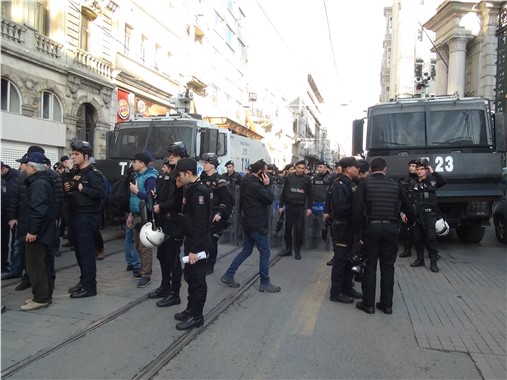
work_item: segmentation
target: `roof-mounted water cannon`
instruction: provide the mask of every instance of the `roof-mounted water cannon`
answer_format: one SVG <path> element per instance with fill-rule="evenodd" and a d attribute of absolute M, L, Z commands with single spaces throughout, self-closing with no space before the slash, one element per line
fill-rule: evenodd
<path fill-rule="evenodd" d="M 177 96 L 172 97 L 169 102 L 174 103 L 174 104 L 176 111 L 180 112 L 184 112 L 186 113 L 190 112 L 190 104 L 194 97 L 193 93 L 190 89 L 186 88 L 179 92 Z"/>

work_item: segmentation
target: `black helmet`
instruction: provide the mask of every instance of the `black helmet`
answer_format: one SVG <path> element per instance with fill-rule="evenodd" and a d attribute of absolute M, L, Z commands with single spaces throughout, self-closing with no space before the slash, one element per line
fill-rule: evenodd
<path fill-rule="evenodd" d="M 430 164 L 427 158 L 421 157 L 420 157 L 415 160 L 416 167 L 422 167 L 420 166 L 427 167 L 430 165 Z"/>
<path fill-rule="evenodd" d="M 167 151 L 171 154 L 173 154 L 183 158 L 189 157 L 185 144 L 182 142 L 174 142 L 174 143 L 170 145 L 167 149 Z"/>
<path fill-rule="evenodd" d="M 216 167 L 218 167 L 220 163 L 218 159 L 218 156 L 214 153 L 205 153 L 202 155 L 202 159 L 209 162 Z"/>
<path fill-rule="evenodd" d="M 71 144 L 71 149 L 77 151 L 81 152 L 83 154 L 88 154 L 88 155 L 92 154 L 92 150 L 91 145 L 89 142 L 80 140 L 74 140 Z"/>

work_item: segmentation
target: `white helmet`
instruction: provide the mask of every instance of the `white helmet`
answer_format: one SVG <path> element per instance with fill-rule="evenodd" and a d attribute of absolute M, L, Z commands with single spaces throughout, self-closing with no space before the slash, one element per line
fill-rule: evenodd
<path fill-rule="evenodd" d="M 437 236 L 443 237 L 447 236 L 450 231 L 450 228 L 447 222 L 443 218 L 439 218 L 441 219 L 436 220 L 435 224 L 435 228 Z"/>
<path fill-rule="evenodd" d="M 161 229 L 161 228 L 154 230 L 151 222 L 146 222 L 148 223 L 144 224 L 140 231 L 140 239 L 143 245 L 147 247 L 151 247 L 151 248 L 160 246 L 165 240 L 165 235 Z"/>

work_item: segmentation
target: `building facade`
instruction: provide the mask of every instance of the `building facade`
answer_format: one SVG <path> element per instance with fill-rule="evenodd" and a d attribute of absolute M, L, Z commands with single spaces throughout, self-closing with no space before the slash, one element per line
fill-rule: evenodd
<path fill-rule="evenodd" d="M 318 148 L 321 153 L 329 148 L 318 114 L 319 95 L 315 84 L 307 80 L 303 95 L 306 99 L 301 109 L 294 110 L 286 99 L 295 99 L 300 94 L 282 95 L 282 91 L 263 88 L 254 90 L 263 96 L 263 102 L 257 102 L 254 111 L 250 97 L 255 79 L 248 77 L 247 38 L 243 33 L 248 20 L 239 1 L 173 0 L 161 2 L 143 2 L 136 0 L 41 0 L 33 1 L 11 0 L 1 2 L 2 94 L 1 120 L 2 124 L 2 160 L 12 165 L 33 144 L 42 145 L 53 163 L 68 152 L 72 139 L 83 139 L 92 143 L 95 159 L 105 158 L 107 134 L 118 123 L 133 117 L 163 115 L 174 110 L 174 103 L 179 99 L 188 99 L 186 111 L 201 114 L 219 126 L 256 139 L 264 139 L 278 164 L 305 157 L 306 152 L 299 149 L 301 139 L 323 139 L 326 149 Z M 294 129 L 294 117 L 299 127 Z M 283 145 L 276 142 L 282 137 Z"/>
<path fill-rule="evenodd" d="M 483 96 L 490 99 L 495 99 L 495 82 L 498 39 L 495 35 L 498 29 L 501 1 L 484 1 L 476 2 L 440 0 L 426 0 L 415 5 L 410 0 L 399 0 L 394 2 L 392 7 L 386 7 L 384 14 L 386 18 L 386 36 L 384 42 L 384 52 L 381 71 L 381 92 L 380 101 L 393 101 L 401 97 L 420 96 L 455 95 L 462 96 Z"/>

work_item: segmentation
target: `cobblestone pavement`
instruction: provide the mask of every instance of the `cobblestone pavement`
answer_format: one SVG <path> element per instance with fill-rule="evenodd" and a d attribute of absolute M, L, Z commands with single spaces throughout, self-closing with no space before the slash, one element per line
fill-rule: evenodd
<path fill-rule="evenodd" d="M 471 356 L 485 379 L 506 379 L 506 327 L 507 251 L 505 247 L 491 239 L 485 239 L 481 244 L 471 245 L 472 249 L 460 249 L 459 242 L 450 238 L 450 241 L 440 242 L 439 274 L 432 273 L 428 268 L 413 268 L 408 265 L 414 259 L 397 259 L 396 279 L 409 314 L 419 346 L 436 350 L 466 352 Z"/>
<path fill-rule="evenodd" d="M 431 273 L 429 266 L 413 268 L 408 264 L 415 258 L 398 259 L 396 263 L 396 291 L 401 295 L 413 328 L 415 339 L 420 347 L 432 350 L 464 352 L 471 356 L 483 379 L 506 379 L 506 367 L 507 253 L 506 246 L 496 242 L 490 230 L 481 244 L 467 245 L 458 242 L 454 236 L 440 243 L 439 273 Z M 66 269 L 58 272 L 53 304 L 49 308 L 30 312 L 22 312 L 18 309 L 30 295 L 30 289 L 19 292 L 13 291 L 17 280 L 2 281 L 2 304 L 8 307 L 1 319 L 2 341 L 2 371 L 16 365 L 80 332 L 84 328 L 104 318 L 119 309 L 125 307 L 159 285 L 160 278 L 158 262 L 154 259 L 152 284 L 145 289 L 138 289 L 131 273 L 126 271 L 120 229 L 102 231 L 106 242 L 106 259 L 97 262 L 98 274 L 98 296 L 80 300 L 73 300 L 68 297 L 67 288 L 75 285 L 79 276 L 79 270 L 75 263 L 74 253 L 70 250 L 55 260 L 57 269 Z M 231 245 L 220 245 L 221 255 L 237 248 Z M 323 266 L 332 254 L 320 248 Z M 395 313 L 404 312 L 401 305 L 395 305 Z"/>

